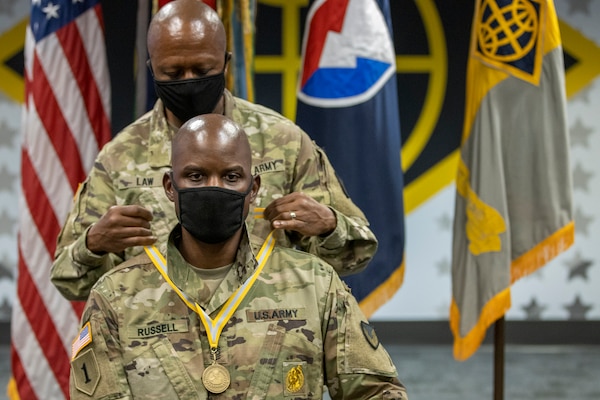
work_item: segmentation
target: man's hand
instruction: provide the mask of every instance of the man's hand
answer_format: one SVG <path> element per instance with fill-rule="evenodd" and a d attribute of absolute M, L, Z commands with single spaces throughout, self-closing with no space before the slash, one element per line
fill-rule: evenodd
<path fill-rule="evenodd" d="M 272 228 L 277 229 L 283 229 L 291 231 L 295 231 L 305 236 L 325 236 L 331 233 L 337 227 L 337 221 L 334 212 L 328 207 L 319 203 L 311 197 L 301 192 L 294 192 L 273 201 L 266 207 L 263 214 L 265 219 L 270 220 Z"/>
<path fill-rule="evenodd" d="M 128 205 L 124 206 L 113 206 L 90 228 L 86 239 L 86 243 L 89 250 L 96 254 L 113 253 L 119 253 L 130 247 L 149 245 L 153 244 L 157 239 L 152 233 L 150 226 L 150 222 L 153 218 L 152 213 L 147 209 L 138 205 Z"/>

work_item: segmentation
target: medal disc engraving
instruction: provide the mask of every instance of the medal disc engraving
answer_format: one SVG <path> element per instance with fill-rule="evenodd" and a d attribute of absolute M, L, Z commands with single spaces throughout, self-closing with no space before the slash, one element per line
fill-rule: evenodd
<path fill-rule="evenodd" d="M 230 384 L 230 376 L 228 370 L 220 364 L 212 364 L 205 369 L 202 375 L 202 381 L 207 390 L 212 393 L 217 394 L 224 392 L 228 388 Z"/>

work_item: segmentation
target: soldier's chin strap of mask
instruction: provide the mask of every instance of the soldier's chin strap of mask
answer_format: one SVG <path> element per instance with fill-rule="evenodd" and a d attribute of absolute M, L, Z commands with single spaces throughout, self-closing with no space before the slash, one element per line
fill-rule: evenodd
<path fill-rule="evenodd" d="M 155 266 L 168 284 L 172 287 L 175 292 L 190 309 L 198 314 L 206 330 L 210 347 L 215 350 L 218 346 L 218 339 L 226 323 L 231 317 L 254 283 L 262 270 L 272 252 L 276 241 L 272 230 L 265 240 L 256 258 L 258 263 L 257 267 L 253 273 L 229 298 L 214 320 L 193 300 L 184 292 L 177 287 L 168 274 L 167 263 L 165 258 L 155 246 L 145 246 L 144 249 Z"/>

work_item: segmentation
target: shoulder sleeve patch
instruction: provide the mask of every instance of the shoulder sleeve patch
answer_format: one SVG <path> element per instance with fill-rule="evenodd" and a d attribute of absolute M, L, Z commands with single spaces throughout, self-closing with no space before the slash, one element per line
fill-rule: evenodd
<path fill-rule="evenodd" d="M 379 340 L 372 325 L 368 323 L 355 298 L 345 290 L 341 289 L 337 291 L 339 309 L 337 318 L 343 340 L 338 345 L 338 360 L 340 373 L 360 373 L 375 374 L 390 377 L 397 376 L 396 369 L 391 358 Z"/>
<path fill-rule="evenodd" d="M 377 349 L 380 343 L 378 338 L 373 327 L 369 324 L 367 322 L 361 321 L 360 323 L 363 334 L 366 340 L 373 349 Z"/>
<path fill-rule="evenodd" d="M 90 322 L 88 321 L 82 328 L 72 344 L 72 354 L 71 356 L 73 360 L 84 347 L 88 344 L 92 342 L 92 335 Z"/>
<path fill-rule="evenodd" d="M 90 348 L 84 351 L 71 362 L 71 376 L 73 383 L 77 390 L 81 391 L 89 396 L 93 395 L 98 385 L 100 378 L 100 374 L 96 357 L 93 348 Z"/>

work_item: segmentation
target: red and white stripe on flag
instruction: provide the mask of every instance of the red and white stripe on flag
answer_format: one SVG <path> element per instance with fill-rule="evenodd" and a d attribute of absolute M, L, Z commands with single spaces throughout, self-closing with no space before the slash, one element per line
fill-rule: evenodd
<path fill-rule="evenodd" d="M 49 279 L 58 234 L 72 204 L 73 196 L 90 169 L 99 150 L 110 138 L 110 89 L 105 47 L 103 19 L 99 0 L 32 0 L 29 26 L 26 32 L 25 59 L 26 91 L 22 127 L 20 218 L 19 222 L 17 295 L 13 308 L 11 328 L 11 363 L 13 376 L 9 388 L 10 399 L 68 399 L 69 364 L 73 340 L 77 336 L 80 314 L 84 304 L 68 302 L 54 287 Z"/>

